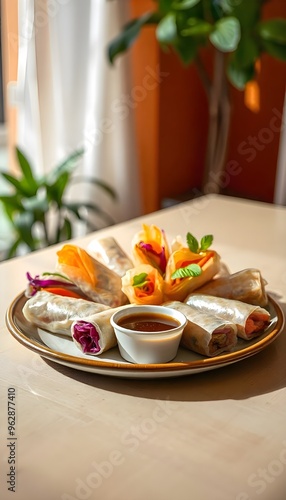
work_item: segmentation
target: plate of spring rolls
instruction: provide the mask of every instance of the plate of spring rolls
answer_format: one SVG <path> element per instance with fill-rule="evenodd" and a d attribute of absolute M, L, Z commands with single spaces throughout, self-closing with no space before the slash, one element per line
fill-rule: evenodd
<path fill-rule="evenodd" d="M 91 242 L 88 251 L 70 244 L 66 245 L 58 252 L 55 270 L 33 278 L 27 271 L 27 289 L 14 299 L 7 311 L 6 322 L 9 332 L 25 347 L 52 361 L 75 369 L 108 376 L 132 378 L 162 378 L 188 375 L 224 367 L 252 356 L 269 346 L 280 334 L 284 326 L 284 316 L 279 304 L 265 290 L 266 283 L 259 270 L 250 268 L 232 274 L 221 265 L 220 256 L 209 248 L 212 243 L 212 237 L 208 235 L 199 242 L 188 232 L 186 246 L 178 237 L 169 248 L 165 232 L 154 226 L 143 225 L 143 229 L 133 238 L 131 259 L 111 237 Z M 114 312 L 131 304 L 159 304 L 179 310 L 187 317 L 187 322 L 176 357 L 171 362 L 160 364 L 142 364 L 128 363 L 121 357 L 110 319 Z"/>

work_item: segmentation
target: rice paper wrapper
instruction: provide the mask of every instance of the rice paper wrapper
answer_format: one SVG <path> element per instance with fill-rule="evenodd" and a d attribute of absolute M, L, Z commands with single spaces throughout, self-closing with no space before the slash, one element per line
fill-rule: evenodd
<path fill-rule="evenodd" d="M 263 330 L 270 320 L 270 313 L 265 309 L 261 307 L 230 299 L 200 294 L 190 294 L 184 302 L 202 312 L 214 315 L 225 320 L 231 321 L 237 325 L 237 335 L 245 340 L 249 340 L 256 336 L 261 334 Z M 258 330 L 253 326 L 254 321 L 257 321 Z"/>
<path fill-rule="evenodd" d="M 268 301 L 267 295 L 265 289 L 266 282 L 263 278 L 259 270 L 250 268 L 226 276 L 216 277 L 212 280 L 196 290 L 194 293 L 209 295 L 236 300 L 263 307 L 267 305 Z"/>
<path fill-rule="evenodd" d="M 87 248 L 88 252 L 96 259 L 121 277 L 130 269 L 134 267 L 133 263 L 126 253 L 125 253 L 116 240 L 112 237 L 107 237 L 96 240 L 91 241 Z"/>
<path fill-rule="evenodd" d="M 126 303 L 126 298 L 121 289 L 121 280 L 120 276 L 95 259 L 82 248 L 72 245 L 66 244 L 62 249 L 57 252 L 58 260 L 56 268 L 58 272 L 66 276 L 89 298 L 95 302 L 102 303 L 111 307 L 117 307 Z"/>
<path fill-rule="evenodd" d="M 133 238 L 131 243 L 133 259 L 135 266 L 142 264 L 148 264 L 155 268 L 163 276 L 165 273 L 167 263 L 170 253 L 169 247 L 164 230 L 161 229 L 154 225 L 150 225 L 142 224 L 142 230 L 137 233 Z"/>
<path fill-rule="evenodd" d="M 72 322 L 76 319 L 92 315 L 101 311 L 110 309 L 106 305 L 85 300 L 57 295 L 44 291 L 40 291 L 27 300 L 23 307 L 22 311 L 25 319 L 39 327 L 47 330 L 53 333 L 67 335 L 71 335 L 70 330 Z"/>
<path fill-rule="evenodd" d="M 117 341 L 113 327 L 111 326 L 110 319 L 113 314 L 127 306 L 121 306 L 117 308 L 112 308 L 84 318 L 74 321 L 71 326 L 71 335 L 74 342 L 79 349 L 85 354 L 97 356 L 110 349 L 117 346 Z"/>
<path fill-rule="evenodd" d="M 169 300 L 184 301 L 189 294 L 209 281 L 220 271 L 220 256 L 214 251 L 206 251 L 199 254 L 194 253 L 187 248 L 182 248 L 173 252 L 170 257 L 166 269 L 165 282 L 165 286 L 164 290 L 165 300 Z M 202 272 L 199 276 L 193 277 L 189 277 L 178 279 L 172 279 L 172 274 L 179 268 L 187 266 L 192 263 L 195 263 L 201 266 Z"/>
<path fill-rule="evenodd" d="M 235 324 L 221 319 L 211 315 L 203 313 L 184 303 L 177 301 L 171 301 L 164 303 L 164 305 L 178 310 L 184 314 L 188 320 L 187 324 L 182 334 L 181 345 L 188 349 L 208 357 L 213 357 L 223 353 L 224 352 L 231 352 L 237 343 L 237 328 Z"/>
<path fill-rule="evenodd" d="M 159 271 L 150 265 L 146 264 L 142 264 L 135 267 L 128 271 L 122 278 L 122 290 L 129 300 L 130 304 L 147 305 L 159 305 L 163 302 L 164 288 L 164 281 Z M 142 276 L 142 282 L 140 283 L 135 279 Z"/>

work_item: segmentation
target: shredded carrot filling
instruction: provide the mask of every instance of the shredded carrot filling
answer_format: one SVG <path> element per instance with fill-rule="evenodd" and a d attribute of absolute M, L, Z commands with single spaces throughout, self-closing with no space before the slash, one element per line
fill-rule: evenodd
<path fill-rule="evenodd" d="M 198 255 L 198 258 L 194 258 L 190 260 L 187 260 L 179 262 L 176 263 L 176 269 L 178 269 L 186 267 L 191 264 L 197 264 L 202 268 L 214 254 L 214 252 L 209 252 L 203 257 L 202 257 Z"/>
<path fill-rule="evenodd" d="M 64 288 L 56 287 L 44 287 L 46 288 L 42 288 L 42 290 L 49 292 L 53 294 L 70 297 L 83 299 L 83 297 L 75 292 L 72 291 Z"/>
<path fill-rule="evenodd" d="M 155 285 L 153 281 L 147 279 L 146 283 L 141 287 L 135 287 L 135 291 L 136 297 L 141 298 L 152 295 L 154 293 Z"/>

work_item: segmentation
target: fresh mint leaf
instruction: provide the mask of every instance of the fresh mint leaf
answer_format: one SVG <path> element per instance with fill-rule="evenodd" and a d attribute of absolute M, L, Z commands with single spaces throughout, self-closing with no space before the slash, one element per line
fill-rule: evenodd
<path fill-rule="evenodd" d="M 204 251 L 208 249 L 211 245 L 213 241 L 213 235 L 206 235 L 202 237 L 200 244 L 200 251 Z"/>
<path fill-rule="evenodd" d="M 187 244 L 190 250 L 194 253 L 198 253 L 199 248 L 199 244 L 197 239 L 189 232 L 188 232 L 186 237 L 187 241 Z"/>
<path fill-rule="evenodd" d="M 135 275 L 133 279 L 133 286 L 135 287 L 139 287 L 144 285 L 146 281 L 147 275 L 148 277 L 147 273 L 140 273 L 139 275 Z"/>
<path fill-rule="evenodd" d="M 201 267 L 197 264 L 189 264 L 188 266 L 178 269 L 172 274 L 171 278 L 174 279 L 179 278 L 196 277 L 200 275 L 202 271 Z"/>
<path fill-rule="evenodd" d="M 194 253 L 199 253 L 203 251 L 206 251 L 211 245 L 213 241 L 213 235 L 206 235 L 201 238 L 200 244 L 200 246 L 198 241 L 189 231 L 186 236 L 188 248 Z"/>

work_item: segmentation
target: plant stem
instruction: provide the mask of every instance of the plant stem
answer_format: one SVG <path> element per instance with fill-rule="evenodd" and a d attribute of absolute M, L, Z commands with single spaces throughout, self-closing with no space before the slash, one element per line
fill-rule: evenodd
<path fill-rule="evenodd" d="M 220 105 L 220 119 L 219 132 L 213 167 L 212 171 L 218 185 L 218 192 L 220 191 L 219 186 L 225 182 L 222 178 L 222 174 L 224 170 L 229 136 L 230 122 L 231 109 L 228 88 L 228 86 L 225 75 L 223 77 L 223 85 L 221 94 Z"/>
<path fill-rule="evenodd" d="M 225 74 L 225 56 L 221 51 L 216 51 L 214 61 L 214 69 L 213 82 L 210 94 L 209 103 L 209 126 L 207 144 L 205 167 L 203 183 L 203 189 L 204 193 L 220 193 L 221 175 L 224 169 L 229 134 L 230 120 L 230 104 L 228 90 L 228 85 Z"/>
<path fill-rule="evenodd" d="M 197 69 L 203 85 L 208 99 L 210 99 L 211 89 L 211 82 L 205 67 L 201 58 L 199 54 L 198 54 L 195 60 L 195 63 L 197 67 Z"/>

